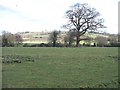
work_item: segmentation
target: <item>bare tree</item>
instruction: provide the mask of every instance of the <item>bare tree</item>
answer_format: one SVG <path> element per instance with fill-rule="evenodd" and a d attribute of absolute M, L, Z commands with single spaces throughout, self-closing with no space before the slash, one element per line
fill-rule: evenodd
<path fill-rule="evenodd" d="M 109 39 L 110 43 L 114 43 L 118 42 L 118 35 L 111 34 L 110 36 L 109 34 Z"/>
<path fill-rule="evenodd" d="M 119 43 L 118 42 L 120 39 L 119 35 L 111 34 L 110 36 L 109 34 L 108 40 L 111 46 L 118 46 Z"/>
<path fill-rule="evenodd" d="M 64 38 L 65 45 L 67 46 L 71 46 L 74 41 L 75 35 L 75 34 L 74 30 L 70 30 Z"/>
<path fill-rule="evenodd" d="M 60 31 L 58 31 L 54 30 L 50 35 L 49 38 L 49 40 L 52 44 L 53 42 L 53 47 L 55 47 L 58 39 L 58 35 L 60 34 Z"/>
<path fill-rule="evenodd" d="M 14 35 L 15 39 L 15 43 L 17 46 L 21 44 L 22 44 L 23 40 L 21 36 L 22 35 L 16 34 Z"/>
<path fill-rule="evenodd" d="M 6 34 L 8 32 L 4 31 L 2 33 L 2 46 L 7 46 L 8 44 L 8 42 Z"/>
<path fill-rule="evenodd" d="M 13 34 L 9 33 L 11 32 L 3 31 L 2 34 L 2 46 L 13 46 L 14 44 L 14 38 Z"/>
<path fill-rule="evenodd" d="M 106 45 L 107 45 L 107 43 L 108 41 L 106 37 L 99 36 L 95 38 L 96 43 L 97 41 L 97 46 L 101 46 L 102 47 Z"/>
<path fill-rule="evenodd" d="M 2 34 L 2 46 L 13 46 L 17 45 L 17 46 L 22 43 L 22 37 L 20 35 L 16 34 L 12 34 L 11 32 L 3 31 Z"/>
<path fill-rule="evenodd" d="M 89 7 L 88 4 L 82 4 L 78 3 L 76 4 L 72 6 L 71 6 L 70 10 L 66 11 L 66 15 L 65 13 L 66 19 L 67 17 L 69 21 L 67 25 L 65 25 L 63 26 L 69 29 L 74 29 L 76 33 L 76 44 L 77 48 L 79 45 L 80 39 L 81 41 L 80 36 L 81 36 L 87 32 L 88 31 L 95 31 L 100 28 L 105 28 L 105 27 L 102 23 L 104 22 L 103 18 L 99 18 L 98 16 L 100 16 L 100 13 L 95 10 L 97 9 Z"/>

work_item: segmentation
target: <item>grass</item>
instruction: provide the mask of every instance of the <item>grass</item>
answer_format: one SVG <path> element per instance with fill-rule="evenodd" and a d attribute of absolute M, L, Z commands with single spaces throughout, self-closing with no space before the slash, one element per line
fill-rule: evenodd
<path fill-rule="evenodd" d="M 21 63 L 13 63 L 3 64 L 3 88 L 88 88 L 86 87 L 95 88 L 117 88 L 118 86 L 118 82 L 117 84 L 118 78 L 118 59 L 117 61 L 118 55 L 118 48 L 41 48 L 35 47 L 37 48 L 25 47 L 27 48 L 19 47 L 13 48 L 3 48 L 3 55 L 6 56 L 10 55 L 24 57 L 24 56 L 29 57 L 34 57 L 36 61 L 32 62 L 25 61 Z M 20 59 L 22 62 L 21 58 Z"/>

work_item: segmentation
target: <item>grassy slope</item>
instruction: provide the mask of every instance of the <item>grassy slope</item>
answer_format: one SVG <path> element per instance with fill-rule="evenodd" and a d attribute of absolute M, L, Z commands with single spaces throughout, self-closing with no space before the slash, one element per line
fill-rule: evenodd
<path fill-rule="evenodd" d="M 19 64 L 18 63 L 14 64 L 3 64 L 3 87 L 7 87 L 11 88 L 13 87 L 22 88 L 27 87 L 31 88 L 46 87 L 92 87 L 117 87 L 118 70 L 118 66 L 117 59 L 108 57 L 109 56 L 117 56 L 117 48 L 3 48 L 3 55 L 7 55 L 15 53 L 19 55 L 27 55 L 40 57 L 40 60 L 36 60 L 35 62 L 26 62 Z"/>
<path fill-rule="evenodd" d="M 34 32 L 34 33 L 23 34 L 25 37 L 27 35 L 30 34 L 32 37 L 42 37 L 42 39 L 40 39 L 40 42 L 39 39 L 36 39 L 31 41 L 29 39 L 27 41 L 25 41 L 23 43 L 33 43 L 33 44 L 38 44 L 38 43 L 48 43 L 48 40 L 45 41 L 44 39 L 48 39 L 49 38 L 49 34 L 47 33 L 42 34 L 42 33 L 39 32 L 40 33 L 36 32 L 36 33 Z M 86 33 L 85 36 L 88 36 L 92 38 L 96 38 L 98 36 L 108 37 L 108 35 L 102 35 L 102 34 Z M 62 35 L 60 34 L 60 36 L 63 42 L 62 43 L 64 43 L 64 37 L 66 35 L 66 33 L 62 33 Z M 81 44 L 85 43 L 86 41 L 83 40 L 83 41 L 81 41 Z M 93 41 L 90 41 L 94 43 Z M 45 38 L 43 39 L 43 38 Z M 29 38 L 30 38 L 30 37 Z M 32 38 L 33 39 L 33 38 Z M 43 40 L 42 40 L 43 39 Z M 59 41 L 59 40 L 58 40 Z"/>

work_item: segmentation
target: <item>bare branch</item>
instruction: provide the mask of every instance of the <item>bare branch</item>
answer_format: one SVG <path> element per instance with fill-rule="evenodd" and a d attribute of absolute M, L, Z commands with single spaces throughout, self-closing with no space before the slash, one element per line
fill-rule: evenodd
<path fill-rule="evenodd" d="M 76 42 L 77 46 L 79 44 L 80 36 L 86 33 L 86 32 L 91 30 L 92 31 L 98 30 L 98 28 L 105 28 L 105 26 L 103 24 L 104 20 L 103 22 L 103 19 L 99 19 L 98 16 L 100 16 L 100 13 L 95 10 L 97 9 L 89 7 L 88 4 L 84 3 L 86 4 L 82 4 L 78 3 L 74 5 L 73 5 L 71 9 L 66 12 L 66 16 L 71 23 L 66 26 L 71 26 L 68 28 L 72 28 L 74 26 L 76 29 L 75 28 L 76 32 Z"/>

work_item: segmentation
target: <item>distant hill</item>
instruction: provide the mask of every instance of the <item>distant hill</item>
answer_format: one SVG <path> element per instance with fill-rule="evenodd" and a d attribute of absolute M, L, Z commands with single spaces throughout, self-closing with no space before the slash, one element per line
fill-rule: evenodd
<path fill-rule="evenodd" d="M 22 37 L 23 39 L 23 43 L 37 43 L 35 44 L 42 43 L 48 43 L 49 41 L 49 36 L 51 32 L 19 32 L 19 33 Z M 110 34 L 108 33 L 103 33 L 93 32 L 89 32 L 82 36 L 83 37 L 90 37 L 94 39 L 98 36 L 100 36 L 108 38 Z M 64 42 L 64 38 L 67 32 L 66 31 L 62 31 L 59 37 L 58 41 L 63 43 Z"/>

